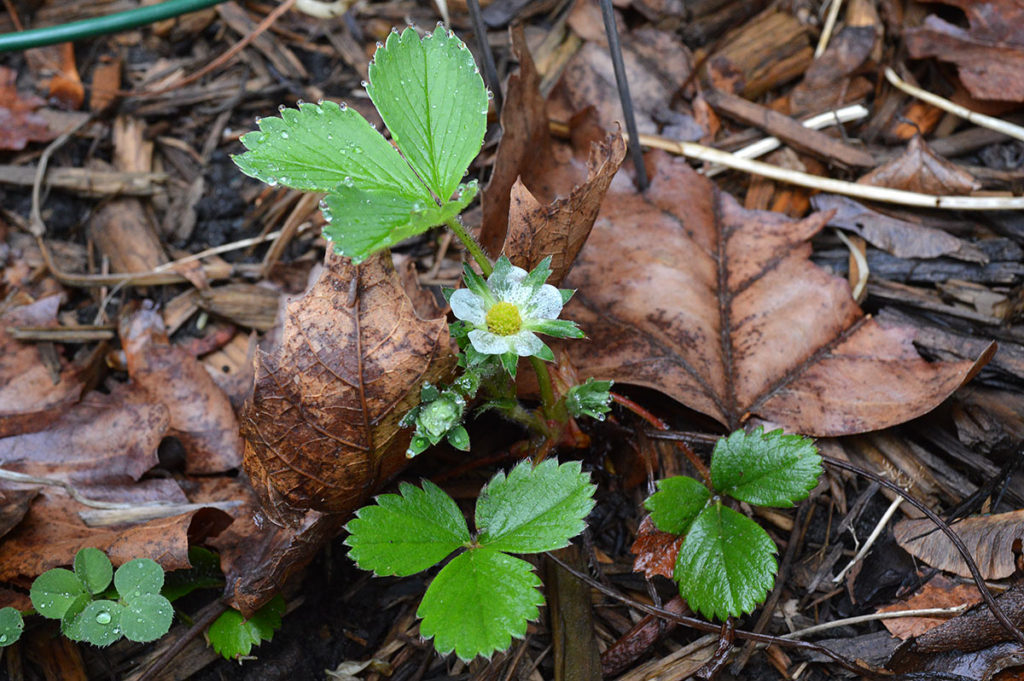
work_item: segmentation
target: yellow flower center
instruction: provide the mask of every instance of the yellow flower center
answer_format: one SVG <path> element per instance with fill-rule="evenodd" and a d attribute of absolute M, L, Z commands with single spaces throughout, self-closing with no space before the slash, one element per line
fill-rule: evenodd
<path fill-rule="evenodd" d="M 508 336 L 516 334 L 521 330 L 522 322 L 517 305 L 505 301 L 494 304 L 488 311 L 485 318 L 486 324 L 488 331 L 500 336 Z"/>

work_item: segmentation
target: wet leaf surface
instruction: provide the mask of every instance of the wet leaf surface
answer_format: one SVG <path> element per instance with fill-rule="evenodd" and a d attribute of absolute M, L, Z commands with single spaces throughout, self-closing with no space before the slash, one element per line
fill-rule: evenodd
<path fill-rule="evenodd" d="M 272 352 L 258 352 L 255 391 L 244 411 L 245 467 L 267 513 L 279 521 L 298 523 L 307 509 L 347 513 L 366 500 L 377 486 L 404 465 L 410 431 L 399 428 L 398 421 L 416 402 L 421 381 L 439 382 L 451 369 L 454 363 L 444 319 L 426 321 L 417 317 L 387 254 L 375 256 L 357 268 L 344 258 L 329 253 L 321 276 L 305 295 L 288 306 L 280 347 Z"/>
<path fill-rule="evenodd" d="M 588 242 L 565 284 L 579 290 L 566 314 L 577 320 L 593 342 L 576 344 L 568 350 L 580 374 L 647 386 L 661 391 L 733 430 L 753 414 L 795 431 L 818 436 L 848 434 L 884 428 L 930 411 L 970 376 L 974 362 L 927 362 L 914 351 L 912 330 L 882 324 L 864 316 L 851 297 L 846 283 L 811 264 L 809 239 L 827 222 L 828 215 L 819 213 L 797 222 L 775 213 L 742 210 L 735 200 L 698 176 L 683 162 L 655 155 L 657 169 L 646 195 L 638 195 L 623 175 L 617 177 Z"/>

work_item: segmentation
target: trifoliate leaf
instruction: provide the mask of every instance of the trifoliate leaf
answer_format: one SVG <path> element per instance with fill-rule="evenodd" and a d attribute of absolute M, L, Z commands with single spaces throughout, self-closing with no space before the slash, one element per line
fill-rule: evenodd
<path fill-rule="evenodd" d="M 678 554 L 674 575 L 682 595 L 689 607 L 709 619 L 716 618 L 723 620 L 730 616 L 738 616 L 750 612 L 764 600 L 773 583 L 777 565 L 774 555 L 778 549 L 765 530 L 749 518 L 720 504 L 712 504 L 704 509 L 691 525 Z"/>
<path fill-rule="evenodd" d="M 162 596 L 172 602 L 198 589 L 219 588 L 224 587 L 224 577 L 220 568 L 220 557 L 215 553 L 203 547 L 193 546 L 188 549 L 188 557 L 191 567 L 166 573 L 164 585 L 160 592 Z"/>
<path fill-rule="evenodd" d="M 103 552 L 95 548 L 87 547 L 80 550 L 76 555 L 74 561 L 74 573 L 90 593 L 98 594 L 104 591 L 110 584 L 113 574 L 113 568 L 111 562 Z"/>
<path fill-rule="evenodd" d="M 69 570 L 62 568 L 57 568 L 47 571 L 35 579 L 30 589 L 30 596 L 33 606 L 40 615 L 53 619 L 61 619 L 71 604 L 80 597 L 88 594 L 85 585 Z"/>
<path fill-rule="evenodd" d="M 659 530 L 679 535 L 686 534 L 696 517 L 704 508 L 710 498 L 710 491 L 697 480 L 687 476 L 676 476 L 656 482 L 658 490 L 646 500 L 644 505 L 651 513 L 651 519 Z"/>
<path fill-rule="evenodd" d="M 150 593 L 144 593 L 137 596 L 125 605 L 121 618 L 121 629 L 125 637 L 132 641 L 143 643 L 153 641 L 161 637 L 167 633 L 173 620 L 173 609 L 170 602 L 162 595 Z"/>
<path fill-rule="evenodd" d="M 120 597 L 126 602 L 130 602 L 142 594 L 159 594 L 164 584 L 164 573 L 163 568 L 153 560 L 146 558 L 140 558 L 131 560 L 121 565 L 114 575 L 114 584 Z"/>
<path fill-rule="evenodd" d="M 717 491 L 748 503 L 765 506 L 790 507 L 797 501 L 804 499 L 815 486 L 822 472 L 821 459 L 812 440 L 799 435 L 785 435 L 781 429 L 766 433 L 760 427 L 752 432 L 737 431 L 716 443 L 710 466 L 713 485 Z"/>
<path fill-rule="evenodd" d="M 18 641 L 24 629 L 24 621 L 20 612 L 12 607 L 8 606 L 0 609 L 0 647 L 6 647 Z"/>
<path fill-rule="evenodd" d="M 512 637 L 520 638 L 526 634 L 527 621 L 538 618 L 538 608 L 545 601 L 537 588 L 541 582 L 526 561 L 486 548 L 477 548 L 459 555 L 441 570 L 427 589 L 417 613 L 423 620 L 420 626 L 420 635 L 434 638 L 434 647 L 443 654 L 454 651 L 459 658 L 467 661 L 479 655 L 489 658 L 493 652 L 508 649 Z"/>
<path fill-rule="evenodd" d="M 328 193 L 322 203 L 323 214 L 329 222 L 324 228 L 324 234 L 333 244 L 336 252 L 351 258 L 357 264 L 373 253 L 391 246 L 456 217 L 475 197 L 478 184 L 474 181 L 460 186 L 456 197 L 442 206 L 438 206 L 433 199 L 365 188 L 355 184 L 338 186 Z"/>
<path fill-rule="evenodd" d="M 122 637 L 121 620 L 125 608 L 117 602 L 106 600 L 96 600 L 87 604 L 80 614 L 61 628 L 64 634 L 73 640 L 86 642 L 102 647 L 110 645 Z"/>
<path fill-rule="evenodd" d="M 271 641 L 274 633 L 281 627 L 281 619 L 286 609 L 285 600 L 278 594 L 247 620 L 237 610 L 228 610 L 210 625 L 207 635 L 214 650 L 226 659 L 233 659 L 250 654 L 253 645 L 259 645 L 263 640 Z"/>
<path fill-rule="evenodd" d="M 586 382 L 572 386 L 565 396 L 565 404 L 570 414 L 575 417 L 589 416 L 597 420 L 604 420 L 605 416 L 611 409 L 610 405 L 612 398 L 609 392 L 613 384 L 613 381 L 597 381 L 591 376 Z M 551 335 L 550 330 L 537 329 Z"/>
<path fill-rule="evenodd" d="M 593 495 L 596 486 L 589 483 L 590 474 L 581 472 L 581 464 L 576 460 L 559 465 L 554 459 L 547 459 L 535 467 L 527 460 L 515 466 L 507 477 L 500 471 L 479 494 L 476 509 L 476 525 L 479 532 L 478 543 L 493 549 L 518 553 L 531 553 L 552 550 L 566 546 L 570 539 L 584 530 L 584 519 L 594 506 Z"/>
<path fill-rule="evenodd" d="M 362 569 L 372 571 L 379 576 L 392 575 L 407 576 L 426 569 L 441 561 L 457 548 L 469 543 L 471 539 L 464 517 L 453 499 L 436 485 L 424 480 L 422 489 L 407 483 L 400 484 L 400 495 L 386 494 L 378 497 L 377 504 L 360 509 L 346 527 L 350 535 L 344 542 L 351 548 L 349 555 Z"/>
<path fill-rule="evenodd" d="M 258 120 L 259 131 L 250 132 L 240 138 L 248 151 L 232 159 L 245 174 L 273 185 L 279 184 L 299 190 L 327 192 L 341 185 L 357 186 L 364 190 L 429 201 L 432 197 L 407 163 L 385 138 L 366 121 L 360 113 L 346 105 L 325 101 L 319 104 L 302 103 L 297 109 L 281 108 L 281 117 L 265 117 Z"/>
<path fill-rule="evenodd" d="M 471 162 L 480 150 L 486 127 L 488 95 L 472 55 L 463 42 L 449 32 L 440 27 L 421 40 L 415 29 L 407 28 L 402 33 L 392 32 L 383 47 L 377 50 L 369 67 L 367 91 L 401 152 L 442 203 L 451 198 Z"/>

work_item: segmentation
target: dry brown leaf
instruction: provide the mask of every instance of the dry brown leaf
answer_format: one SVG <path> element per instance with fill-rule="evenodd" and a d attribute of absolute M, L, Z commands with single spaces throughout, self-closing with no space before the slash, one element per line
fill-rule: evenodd
<path fill-rule="evenodd" d="M 847 283 L 810 263 L 810 239 L 829 218 L 821 213 L 797 222 L 775 213 L 746 211 L 682 161 L 657 153 L 651 157 L 657 167 L 650 188 L 642 196 L 616 177 L 596 226 L 565 283 L 578 291 L 565 316 L 577 320 L 592 341 L 571 344 L 570 355 L 580 374 L 652 387 L 734 429 L 754 414 L 792 430 L 816 436 L 842 435 L 884 428 L 930 411 L 968 378 L 978 362 L 927 362 L 914 351 L 912 330 L 879 323 L 863 315 L 850 296 Z"/>
<path fill-rule="evenodd" d="M 649 515 L 643 517 L 638 529 L 636 538 L 630 550 L 635 556 L 633 568 L 634 572 L 643 572 L 648 580 L 657 575 L 672 579 L 675 565 L 684 537 L 658 530 L 655 526 Z"/>
<path fill-rule="evenodd" d="M 939 0 L 944 4 L 958 7 L 967 17 L 969 28 L 962 28 L 934 15 L 928 15 L 922 26 L 905 30 L 904 36 L 910 56 L 914 58 L 934 57 L 957 65 L 960 78 L 973 97 L 980 99 L 1024 102 L 1024 5 L 1017 0 Z"/>
<path fill-rule="evenodd" d="M 501 251 L 516 265 L 530 271 L 547 256 L 552 256 L 550 283 L 556 286 L 563 279 L 589 235 L 610 182 L 625 158 L 625 144 L 621 135 L 617 133 L 609 135 L 602 143 L 592 146 L 588 163 L 587 179 L 564 197 L 543 206 L 521 180 L 517 180 L 511 190 L 508 232 Z"/>
<path fill-rule="evenodd" d="M 0 149 L 21 150 L 30 142 L 50 141 L 56 137 L 58 133 L 52 130 L 47 120 L 35 112 L 44 102 L 36 96 L 20 96 L 16 89 L 17 71 L 6 67 L 0 67 Z"/>
<path fill-rule="evenodd" d="M 976 586 L 972 584 L 954 582 L 940 575 L 936 575 L 918 592 L 909 598 L 878 608 L 878 612 L 885 613 L 909 610 L 956 607 L 966 604 L 970 605 L 980 602 L 981 598 Z M 921 635 L 928 630 L 944 623 L 949 618 L 933 617 L 905 617 L 882 620 L 883 624 L 892 635 L 903 640 Z"/>
<path fill-rule="evenodd" d="M 145 306 L 122 318 L 120 334 L 125 353 L 129 375 L 134 383 L 148 393 L 152 400 L 163 405 L 170 414 L 170 433 L 180 440 L 186 451 L 186 472 L 193 474 L 207 474 L 227 471 L 240 466 L 242 446 L 238 423 L 228 397 L 216 384 L 201 363 L 183 350 L 171 344 L 165 332 L 161 315 L 150 306 Z"/>
<path fill-rule="evenodd" d="M 870 57 L 880 32 L 875 25 L 844 26 L 831 40 L 825 52 L 814 61 L 804 74 L 804 79 L 789 93 L 792 112 L 817 111 L 839 105 L 844 101 L 849 101 L 850 92 L 861 88 L 851 88 L 850 79 Z"/>
<path fill-rule="evenodd" d="M 932 258 L 946 256 L 974 262 L 988 262 L 984 252 L 972 245 L 942 230 L 888 216 L 846 197 L 828 194 L 817 194 L 810 199 L 815 211 L 835 211 L 826 224 L 857 234 L 878 248 L 901 258 Z"/>
<path fill-rule="evenodd" d="M 62 366 L 58 376 L 53 376 L 43 361 L 39 348 L 31 344 L 18 342 L 10 336 L 8 329 L 14 326 L 46 326 L 55 324 L 61 296 L 55 295 L 7 311 L 0 318 L 0 437 L 42 430 L 78 399 L 83 387 L 79 370 L 66 364 Z"/>
<path fill-rule="evenodd" d="M 1013 541 L 1019 538 L 1024 540 L 1024 509 L 1000 514 L 968 518 L 953 524 L 952 528 L 964 542 L 986 580 L 995 580 L 1007 578 L 1014 573 Z M 966 564 L 945 535 L 926 519 L 918 520 L 904 520 L 896 524 L 893 529 L 896 541 L 904 550 L 932 567 L 964 577 L 972 577 Z"/>
<path fill-rule="evenodd" d="M 337 513 L 351 512 L 371 494 L 376 487 L 403 466 L 411 430 L 399 428 L 398 421 L 418 400 L 422 381 L 439 382 L 454 366 L 445 319 L 423 320 L 417 317 L 386 252 L 371 258 L 357 268 L 346 258 L 329 254 L 319 279 L 302 298 L 288 304 L 280 347 L 271 353 L 257 352 L 254 394 L 242 413 L 246 469 L 268 515 L 279 522 L 298 523 L 308 509 Z"/>
<path fill-rule="evenodd" d="M 934 153 L 919 134 L 909 141 L 904 153 L 858 179 L 859 183 L 937 195 L 957 195 L 968 194 L 980 188 L 981 184 L 966 170 Z"/>
<path fill-rule="evenodd" d="M 71 564 L 77 551 L 88 546 L 105 551 L 115 565 L 140 557 L 150 557 L 168 570 L 190 567 L 187 556 L 189 541 L 199 542 L 227 526 L 231 517 L 215 508 L 205 508 L 136 525 L 103 527 L 87 527 L 77 514 L 86 508 L 68 497 L 62 490 L 49 487 L 44 489 L 32 504 L 24 520 L 0 542 L 0 580 L 8 581 L 20 577 L 32 578 L 53 567 Z M 187 501 L 174 480 L 148 480 L 125 487 L 87 487 L 79 489 L 90 498 L 123 503 L 142 503 L 156 501 L 180 503 Z"/>
<path fill-rule="evenodd" d="M 169 411 L 162 405 L 153 403 L 149 395 L 141 389 L 131 385 L 115 384 L 108 395 L 95 391 L 88 394 L 76 405 L 67 410 L 45 430 L 17 435 L 0 439 L 0 460 L 6 468 L 33 475 L 57 478 L 77 484 L 126 484 L 138 479 L 158 462 L 157 449 L 169 426 Z"/>
<path fill-rule="evenodd" d="M 77 68 L 73 43 L 66 42 L 58 44 L 28 49 L 25 53 L 26 60 L 30 69 L 33 73 L 39 86 L 46 87 L 48 91 L 48 100 L 63 110 L 78 110 L 84 101 L 85 92 Z"/>

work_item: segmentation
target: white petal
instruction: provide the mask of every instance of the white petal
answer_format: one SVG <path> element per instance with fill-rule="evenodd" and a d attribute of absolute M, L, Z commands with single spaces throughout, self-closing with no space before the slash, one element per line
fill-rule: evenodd
<path fill-rule="evenodd" d="M 532 331 L 524 330 L 506 338 L 510 339 L 513 350 L 520 356 L 524 357 L 533 355 L 540 351 L 544 344 Z"/>
<path fill-rule="evenodd" d="M 479 352 L 483 354 L 501 354 L 515 350 L 511 341 L 517 336 L 501 336 L 485 330 L 480 329 L 476 329 L 469 332 L 468 337 L 473 347 Z"/>
<path fill-rule="evenodd" d="M 481 326 L 485 325 L 486 312 L 485 308 L 485 304 L 481 297 L 475 294 L 468 289 L 458 289 L 452 293 L 450 300 L 450 304 L 454 314 L 458 319 L 469 322 L 474 325 Z"/>
<path fill-rule="evenodd" d="M 524 317 L 530 319 L 556 319 L 563 308 L 562 297 L 557 288 L 549 284 L 544 284 L 523 308 Z"/>
<path fill-rule="evenodd" d="M 496 272 L 489 277 L 487 281 L 488 286 L 499 300 L 505 300 L 512 302 L 507 296 L 513 289 L 520 288 L 519 285 L 526 277 L 528 273 L 523 269 L 515 266 L 511 266 L 506 276 L 500 276 L 500 272 Z"/>
<path fill-rule="evenodd" d="M 531 295 L 531 289 L 517 282 L 509 283 L 509 284 L 499 297 L 503 301 L 511 303 L 515 305 L 520 309 L 521 313 L 525 311 L 525 307 L 529 302 Z"/>

